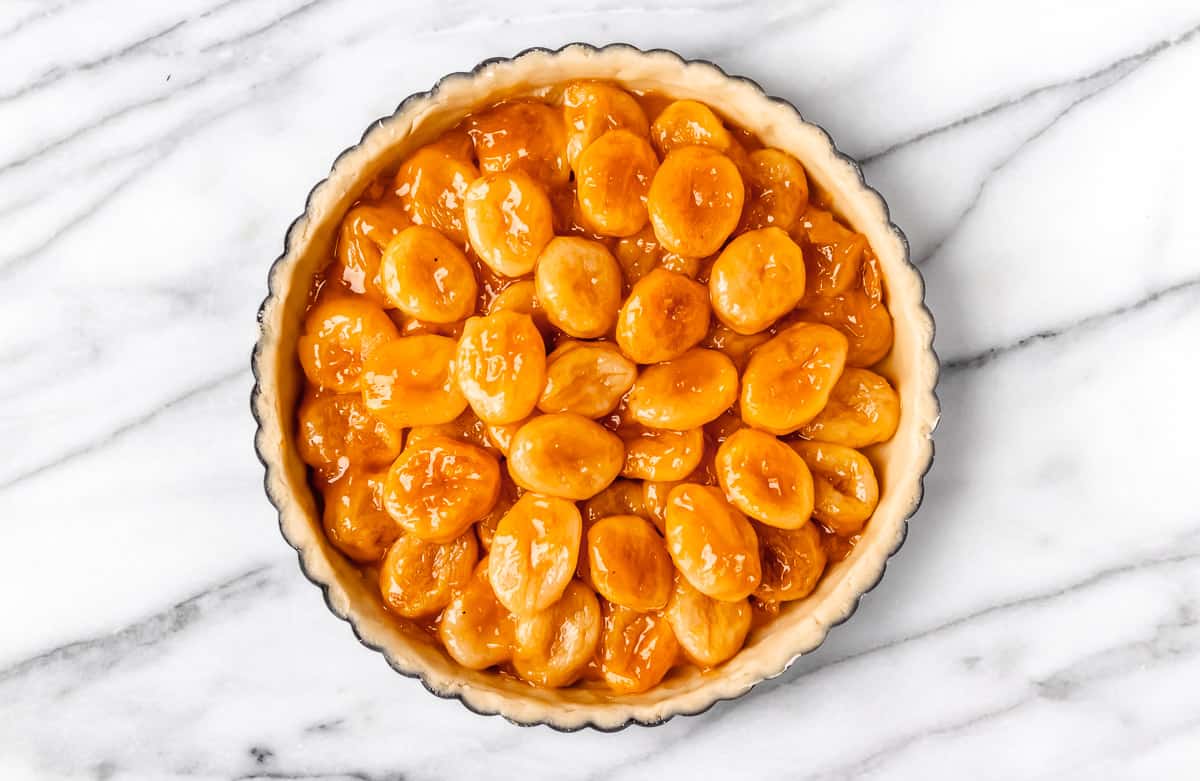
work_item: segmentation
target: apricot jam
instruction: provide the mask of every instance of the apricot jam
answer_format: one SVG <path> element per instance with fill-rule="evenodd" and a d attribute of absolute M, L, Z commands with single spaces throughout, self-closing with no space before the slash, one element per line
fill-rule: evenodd
<path fill-rule="evenodd" d="M 369 182 L 343 217 L 325 270 L 314 277 L 297 354 L 306 381 L 295 428 L 329 541 L 379 589 L 379 599 L 396 620 L 420 628 L 462 667 L 518 677 L 534 686 L 607 688 L 615 697 L 652 689 L 682 666 L 716 667 L 738 654 L 759 627 L 819 590 L 826 571 L 854 553 L 880 498 L 869 448 L 893 437 L 902 411 L 894 380 L 878 366 L 893 343 L 885 280 L 869 244 L 810 184 L 802 161 L 733 125 L 704 102 L 631 92 L 615 84 L 581 81 L 486 106 Z"/>

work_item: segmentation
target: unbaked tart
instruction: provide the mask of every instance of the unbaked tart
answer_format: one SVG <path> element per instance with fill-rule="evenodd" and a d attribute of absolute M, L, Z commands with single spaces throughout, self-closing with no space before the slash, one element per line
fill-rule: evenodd
<path fill-rule="evenodd" d="M 919 501 L 937 415 L 931 320 L 923 305 L 921 282 L 881 200 L 819 130 L 750 83 L 665 52 L 574 46 L 556 52 L 534 51 L 446 79 L 431 93 L 411 98 L 340 158 L 290 232 L 262 312 L 255 401 L 269 493 L 309 578 L 325 587 L 331 608 L 399 670 L 481 712 L 564 728 L 655 723 L 741 693 L 817 645 L 878 579 Z"/>

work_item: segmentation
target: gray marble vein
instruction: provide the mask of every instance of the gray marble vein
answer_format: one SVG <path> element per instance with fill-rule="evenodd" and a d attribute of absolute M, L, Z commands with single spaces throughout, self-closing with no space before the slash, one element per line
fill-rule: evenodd
<path fill-rule="evenodd" d="M 1055 339 L 1074 332 L 1101 324 L 1153 305 L 1161 301 L 1171 301 L 1177 298 L 1182 299 L 1178 305 L 1185 307 L 1195 307 L 1200 284 L 1200 277 L 1193 277 L 1151 292 L 1134 301 L 1103 312 L 1096 313 L 1058 328 L 1045 330 L 1027 335 L 1007 344 L 991 347 L 972 355 L 960 357 L 950 357 L 943 362 L 942 369 L 948 374 L 979 368 L 1000 357 L 1037 343 Z"/>
<path fill-rule="evenodd" d="M 860 159 L 865 165 L 922 141 L 957 129 L 1017 106 L 1039 96 L 1071 86 L 1087 86 L 1090 81 L 1107 80 L 1101 91 L 1129 72 L 1167 49 L 1190 40 L 1200 33 L 1200 25 L 1195 25 L 1176 36 L 1158 41 L 1139 51 L 1119 58 L 1111 63 L 1083 75 L 1039 86 L 1015 97 L 997 103 L 967 115 L 893 143 L 887 147 L 867 154 Z"/>
<path fill-rule="evenodd" d="M 199 779 L 684 778 L 1192 778 L 1200 758 L 1200 520 L 1194 495 L 1196 344 L 1200 342 L 1200 237 L 1194 181 L 1200 181 L 1197 20 L 1194 4 L 1116 0 L 1101 7 L 1049 9 L 1033 0 L 968 4 L 671 0 L 666 3 L 539 1 L 513 6 L 301 0 L 181 0 L 177 3 L 15 2 L 0 11 L 0 420 L 0 607 L 13 630 L 0 635 L 0 779 Z M 575 40 L 624 41 L 708 58 L 788 99 L 861 160 L 921 259 L 944 361 L 937 459 L 905 545 L 853 618 L 783 675 L 703 715 L 612 735 L 519 729 L 433 697 L 358 643 L 301 573 L 264 496 L 247 401 L 256 311 L 285 230 L 337 153 L 404 97 L 484 58 Z"/>

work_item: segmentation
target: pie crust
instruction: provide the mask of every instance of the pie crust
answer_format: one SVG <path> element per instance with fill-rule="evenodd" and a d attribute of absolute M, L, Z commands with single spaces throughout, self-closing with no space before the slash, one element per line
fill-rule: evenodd
<path fill-rule="evenodd" d="M 866 184 L 856 163 L 839 152 L 823 129 L 803 120 L 794 105 L 766 95 L 754 81 L 730 76 L 709 62 L 685 60 L 673 52 L 614 45 L 599 48 L 573 43 L 559 50 L 531 49 L 512 58 L 486 60 L 471 72 L 446 75 L 431 91 L 406 98 L 393 115 L 372 123 L 358 144 L 339 155 L 329 175 L 310 192 L 304 213 L 288 228 L 283 254 L 269 270 L 269 293 L 259 312 L 260 337 L 251 359 L 256 380 L 251 407 L 259 426 L 255 446 L 265 468 L 265 492 L 278 510 L 282 535 L 297 550 L 303 573 L 322 589 L 331 612 L 348 621 L 362 644 L 381 652 L 396 671 L 419 679 L 434 695 L 457 698 L 478 714 L 497 714 L 522 725 L 545 724 L 564 731 L 587 727 L 614 731 L 630 724 L 658 724 L 676 715 L 701 713 L 719 701 L 740 696 L 760 681 L 779 675 L 800 656 L 820 646 L 830 628 L 848 619 L 862 596 L 881 580 L 887 560 L 904 541 L 908 519 L 921 503 L 923 478 L 933 457 L 932 433 L 940 415 L 935 389 L 939 365 L 932 346 L 934 323 L 924 304 L 924 281 L 911 263 L 906 238 L 891 221 L 883 198 Z M 894 347 L 879 371 L 892 379 L 901 397 L 902 414 L 895 437 L 869 449 L 882 489 L 878 507 L 848 559 L 830 568 L 810 598 L 785 604 L 775 620 L 753 630 L 740 654 L 713 671 L 679 670 L 645 693 L 626 695 L 590 688 L 542 689 L 491 671 L 465 670 L 420 631 L 396 621 L 383 607 L 376 587 L 327 540 L 295 441 L 295 409 L 303 377 L 295 355 L 312 275 L 328 261 L 340 219 L 365 186 L 385 168 L 451 127 L 464 115 L 506 97 L 527 94 L 573 79 L 603 79 L 673 97 L 699 99 L 759 136 L 764 144 L 788 151 L 802 162 L 812 183 L 847 223 L 867 237 L 883 268 L 888 307 L 894 322 Z"/>

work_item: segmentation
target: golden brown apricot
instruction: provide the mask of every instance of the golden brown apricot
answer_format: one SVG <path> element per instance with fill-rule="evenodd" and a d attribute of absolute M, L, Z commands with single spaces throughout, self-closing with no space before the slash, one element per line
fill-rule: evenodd
<path fill-rule="evenodd" d="M 705 287 L 679 274 L 656 268 L 636 283 L 620 311 L 616 328 L 616 340 L 626 356 L 640 364 L 656 363 L 678 357 L 697 344 L 703 339 L 708 329 L 710 311 Z"/>
<path fill-rule="evenodd" d="M 846 336 L 848 341 L 847 365 L 858 367 L 869 367 L 879 362 L 890 351 L 893 340 L 893 323 L 887 309 L 881 302 L 872 300 L 859 290 L 851 290 L 832 297 L 809 297 L 797 311 L 799 315 L 809 321 L 821 323 L 836 328 Z"/>
<path fill-rule="evenodd" d="M 746 599 L 731 601 L 713 599 L 697 590 L 683 577 L 677 574 L 672 595 L 665 613 L 681 649 L 690 660 L 702 668 L 714 667 L 735 655 L 743 645 L 752 623 L 752 608 Z"/>
<path fill-rule="evenodd" d="M 627 406 L 630 417 L 645 426 L 679 431 L 696 428 L 717 418 L 737 400 L 738 388 L 737 370 L 730 359 L 718 351 L 695 348 L 675 358 L 643 369 L 629 393 Z"/>
<path fill-rule="evenodd" d="M 705 257 L 717 252 L 736 227 L 740 219 L 745 197 L 743 182 L 737 168 L 727 157 L 709 148 L 700 146 L 685 146 L 671 152 L 661 164 L 651 184 L 648 196 L 648 211 L 656 236 L 665 249 L 686 257 Z"/>
<path fill-rule="evenodd" d="M 379 274 L 379 267 L 383 252 L 390 241 L 411 223 L 403 212 L 395 208 L 382 205 L 359 204 L 353 207 L 343 219 L 339 233 L 335 260 L 327 272 L 327 278 L 338 282 L 352 292 L 366 296 L 376 303 L 382 305 L 386 302 Z"/>
<path fill-rule="evenodd" d="M 717 450 L 715 462 L 719 483 L 728 501 L 745 514 L 765 524 L 786 529 L 795 529 L 807 523 L 813 512 L 814 498 L 813 479 L 803 459 L 793 450 L 770 434 L 750 428 L 743 428 L 730 436 Z"/>
<path fill-rule="evenodd" d="M 537 408 L 546 413 L 571 412 L 590 418 L 598 418 L 613 412 L 622 396 L 633 386 L 637 376 L 637 367 L 609 342 L 592 343 L 568 341 L 559 345 L 547 358 L 546 381 Z"/>
<path fill-rule="evenodd" d="M 383 344 L 399 337 L 398 330 L 379 306 L 364 298 L 340 296 L 326 299 L 311 309 L 306 316 L 303 333 L 298 340 L 299 358 L 306 377 L 314 385 L 339 393 L 358 392 L 365 359 L 370 353 Z"/>
<path fill-rule="evenodd" d="M 899 397 L 885 378 L 868 370 L 848 367 L 835 385 L 828 402 L 823 410 L 798 432 L 802 438 L 834 443 L 856 448 L 890 440 L 898 426 L 900 411 Z"/>
<path fill-rule="evenodd" d="M 500 486 L 500 468 L 495 458 L 481 448 L 444 437 L 431 437 L 415 444 L 410 443 L 392 465 L 388 474 L 384 500 L 387 511 L 405 530 L 422 539 L 434 542 L 448 542 L 469 530 L 471 524 L 485 516 L 497 502 Z"/>
<path fill-rule="evenodd" d="M 814 523 L 806 523 L 797 529 L 782 529 L 771 526 L 761 525 L 756 528 L 759 541 L 763 572 L 762 582 L 754 593 L 755 597 L 765 603 L 775 603 L 805 598 L 814 590 L 826 566 L 827 556 L 822 544 L 821 535 Z"/>
<path fill-rule="evenodd" d="M 487 315 L 502 311 L 507 311 L 529 315 L 533 320 L 538 329 L 545 335 L 551 331 L 552 327 L 536 295 L 536 287 L 533 279 L 524 279 L 507 284 L 491 301 L 487 310 Z"/>
<path fill-rule="evenodd" d="M 364 402 L 373 415 L 396 427 L 443 424 L 451 422 L 465 411 L 467 404 L 455 381 L 454 363 L 457 346 L 454 340 L 444 336 L 422 335 L 401 338 L 385 344 L 373 352 L 366 360 L 362 381 Z"/>
<path fill-rule="evenodd" d="M 804 169 L 794 157 L 778 149 L 768 148 L 749 153 L 744 164 L 739 166 L 749 190 L 749 195 L 739 228 L 744 231 L 772 227 L 788 230 L 807 207 L 809 195 L 807 180 Z"/>
<path fill-rule="evenodd" d="M 355 472 L 349 473 L 325 490 L 323 521 L 325 533 L 338 549 L 348 557 L 358 562 L 378 562 L 402 532 L 401 527 L 387 514 L 382 502 L 385 473 Z"/>
<path fill-rule="evenodd" d="M 796 441 L 787 443 L 801 455 L 812 473 L 814 485 L 814 517 L 838 535 L 849 536 L 859 531 L 870 517 L 879 501 L 878 483 L 871 463 L 864 455 L 851 448 L 836 444 L 820 442 Z"/>
<path fill-rule="evenodd" d="M 477 417 L 471 409 L 467 408 L 458 416 L 450 422 L 439 424 L 413 426 L 407 433 L 405 443 L 406 447 L 414 446 L 418 443 L 434 437 L 445 437 L 476 446 L 489 451 L 497 450 L 487 436 L 485 424 Z"/>
<path fill-rule="evenodd" d="M 628 130 L 618 129 L 604 134 L 585 149 L 578 158 L 575 165 L 578 203 L 586 224 L 601 234 L 620 237 L 633 235 L 646 225 L 648 218 L 646 202 L 651 182 L 658 168 L 658 160 L 648 142 L 642 137 Z"/>
<path fill-rule="evenodd" d="M 587 533 L 587 553 L 591 583 L 597 592 L 611 602 L 643 612 L 661 609 L 666 605 L 672 589 L 673 564 L 662 538 L 651 523 L 637 515 L 620 515 L 603 518 L 592 524 Z"/>
<path fill-rule="evenodd" d="M 601 518 L 614 515 L 635 515 L 645 518 L 649 518 L 643 503 L 643 488 L 641 482 L 625 479 L 617 479 L 602 491 L 584 503 L 584 523 L 593 523 Z"/>
<path fill-rule="evenodd" d="M 660 682 L 675 663 L 678 652 L 678 644 L 668 621 L 660 615 L 641 613 L 635 610 L 605 601 L 602 606 L 603 620 L 599 654 L 602 677 L 612 690 L 622 693 L 635 693 L 648 690 Z"/>
<path fill-rule="evenodd" d="M 327 481 L 332 482 L 342 477 L 352 465 L 359 467 L 379 467 L 391 463 L 400 452 L 401 432 L 369 414 L 360 394 L 312 396 L 302 402 L 299 409 L 299 432 L 297 447 L 303 461 L 314 468 Z"/>
<path fill-rule="evenodd" d="M 664 156 L 679 148 L 693 145 L 713 148 L 723 152 L 729 148 L 733 140 L 732 136 L 721 121 L 708 106 L 693 100 L 677 100 L 667 105 L 650 126 L 650 136 L 658 152 Z"/>
<path fill-rule="evenodd" d="M 380 571 L 380 587 L 385 605 L 399 615 L 410 618 L 433 615 L 449 603 L 454 593 L 467 584 L 478 557 L 478 548 L 474 533 L 468 532 L 442 543 L 428 541 L 411 534 L 402 535 L 390 548 Z"/>
<path fill-rule="evenodd" d="M 743 374 L 740 407 L 741 417 L 750 425 L 778 435 L 790 433 L 812 420 L 824 407 L 846 363 L 847 341 L 839 331 L 824 325 L 803 323 L 786 328 L 753 352 Z"/>
<path fill-rule="evenodd" d="M 648 428 L 636 423 L 628 423 L 616 431 L 623 441 L 625 449 L 625 460 L 621 475 L 627 478 L 663 482 L 683 480 L 699 466 L 704 452 L 704 433 L 702 428 L 679 431 Z"/>
<path fill-rule="evenodd" d="M 474 143 L 480 169 L 485 174 L 520 171 L 549 186 L 566 182 L 570 172 L 566 158 L 566 133 L 562 116 L 550 106 L 531 100 L 515 100 L 500 104 L 468 121 L 468 131 Z"/>
<path fill-rule="evenodd" d="M 540 252 L 553 237 L 553 210 L 545 191 L 532 177 L 520 172 L 485 175 L 472 182 L 465 195 L 465 222 L 471 247 L 483 262 L 499 275 L 517 278 L 532 271 Z"/>
<path fill-rule="evenodd" d="M 534 417 L 513 436 L 507 463 L 509 472 L 516 484 L 529 491 L 576 500 L 591 498 L 612 482 L 620 472 L 624 460 L 623 445 L 618 437 L 591 420 L 572 413 L 556 413 Z"/>
<path fill-rule="evenodd" d="M 513 505 L 497 526 L 490 549 L 490 582 L 497 597 L 504 606 L 517 615 L 529 615 L 545 609 L 558 600 L 573 577 L 581 545 L 582 521 L 579 511 L 572 502 L 555 497 L 526 492 Z"/>
<path fill-rule="evenodd" d="M 502 473 L 499 494 L 496 502 L 488 513 L 476 522 L 475 528 L 482 550 L 490 551 L 495 532 L 500 522 L 524 492 L 524 491 L 515 485 L 508 476 Z"/>
<path fill-rule="evenodd" d="M 570 583 L 561 599 L 542 611 L 518 619 L 516 634 L 517 650 L 513 660 L 515 670 L 522 679 L 543 687 L 559 687 L 568 685 L 578 679 L 594 656 L 600 635 L 602 619 L 599 603 L 594 593 L 584 584 L 576 580 Z"/>
<path fill-rule="evenodd" d="M 429 227 L 415 225 L 404 230 L 388 246 L 381 261 L 380 276 L 385 294 L 390 304 L 408 315 L 430 323 L 451 323 L 464 319 L 474 311 L 478 288 L 473 268 L 461 250 L 439 232 Z"/>
<path fill-rule="evenodd" d="M 796 223 L 793 233 L 805 248 L 805 256 L 809 266 L 809 292 L 820 296 L 831 296 L 846 292 L 858 281 L 860 264 L 866 244 L 865 237 L 843 226 L 830 212 L 814 207 L 809 207 Z"/>
<path fill-rule="evenodd" d="M 732 361 L 739 372 L 744 369 L 751 353 L 754 349 L 771 338 L 771 334 L 766 332 L 748 335 L 740 334 L 718 321 L 713 326 L 701 344 L 705 348 L 720 350 Z"/>
<path fill-rule="evenodd" d="M 641 107 L 633 96 L 618 87 L 598 82 L 575 82 L 566 86 L 562 94 L 563 112 L 567 135 L 566 155 L 569 163 L 574 167 L 580 154 L 594 141 L 609 131 L 623 128 L 644 137 L 649 131 L 649 123 Z"/>
<path fill-rule="evenodd" d="M 451 658 L 469 669 L 483 669 L 511 660 L 515 643 L 515 618 L 497 600 L 488 579 L 489 558 L 485 556 L 479 563 L 469 581 L 453 598 L 442 613 L 438 626 L 438 636 Z"/>
<path fill-rule="evenodd" d="M 635 234 L 620 239 L 616 244 L 614 254 L 622 271 L 626 293 L 641 279 L 658 266 L 663 253 L 651 226 L 647 225 Z"/>
<path fill-rule="evenodd" d="M 671 557 L 682 574 L 697 590 L 716 599 L 727 601 L 743 600 L 754 591 L 761 579 L 761 569 L 756 535 L 750 522 L 728 502 L 718 489 L 686 482 L 673 488 L 667 498 L 666 515 L 666 536 Z"/>
<path fill-rule="evenodd" d="M 430 145 L 418 150 L 400 167 L 393 185 L 404 211 L 413 223 L 439 231 L 461 248 L 466 242 L 464 201 L 468 186 L 479 176 L 478 171 L 471 162 L 447 153 L 446 149 Z"/>
<path fill-rule="evenodd" d="M 551 240 L 542 251 L 535 268 L 536 296 L 552 324 L 569 335 L 581 338 L 599 337 L 612 330 L 621 302 L 621 272 L 616 260 L 604 245 L 583 238 L 559 236 Z"/>
<path fill-rule="evenodd" d="M 534 409 L 545 382 L 545 342 L 530 316 L 502 310 L 485 317 L 473 317 L 465 324 L 456 355 L 456 370 L 459 387 L 473 410 L 484 423 L 501 424 L 514 422 L 529 416 Z"/>
<path fill-rule="evenodd" d="M 708 284 L 711 304 L 717 318 L 736 333 L 747 335 L 759 333 L 796 306 L 805 293 L 805 265 L 802 249 L 781 229 L 772 227 L 748 232 L 729 242 L 712 267 Z"/>

